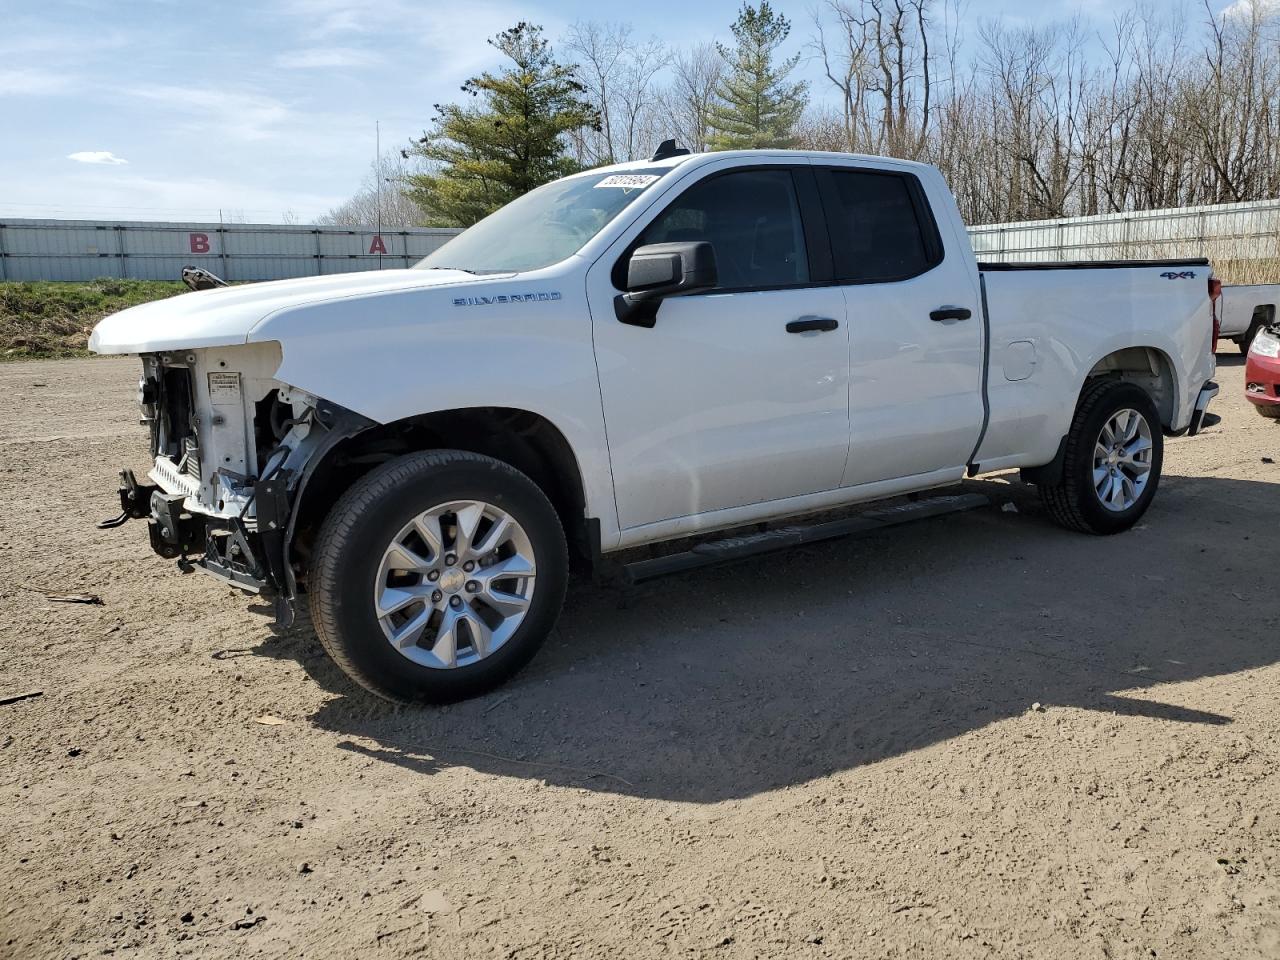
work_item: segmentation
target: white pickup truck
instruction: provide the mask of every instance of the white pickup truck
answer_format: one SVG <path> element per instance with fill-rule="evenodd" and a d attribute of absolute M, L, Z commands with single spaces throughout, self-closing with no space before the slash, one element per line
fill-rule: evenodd
<path fill-rule="evenodd" d="M 1220 338 L 1232 340 L 1240 349 L 1241 353 L 1247 355 L 1251 344 L 1258 333 L 1276 320 L 1276 306 L 1280 301 L 1280 284 L 1257 284 L 1253 285 L 1223 285 L 1217 305 Z"/>
<path fill-rule="evenodd" d="M 1164 435 L 1198 431 L 1216 391 L 1207 261 L 979 266 L 944 178 L 932 167 L 894 160 L 814 152 L 752 151 L 691 155 L 666 143 L 651 160 L 586 171 L 536 189 L 459 235 L 414 268 L 226 287 L 136 307 L 103 320 L 92 334 L 92 351 L 142 355 L 140 398 L 154 461 L 145 485 L 123 470 L 120 518 L 147 518 L 155 551 L 275 599 L 281 617 L 305 594 L 318 635 L 338 664 L 367 689 L 399 701 L 444 701 L 481 693 L 529 661 L 558 618 L 572 558 L 596 570 L 616 551 L 955 484 L 967 475 L 1019 467 L 1060 524 L 1094 534 L 1130 528 L 1152 501 L 1160 476 Z"/>

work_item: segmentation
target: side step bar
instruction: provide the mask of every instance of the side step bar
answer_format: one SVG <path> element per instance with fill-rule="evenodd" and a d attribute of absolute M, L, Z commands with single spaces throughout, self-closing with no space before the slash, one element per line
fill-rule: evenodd
<path fill-rule="evenodd" d="M 871 510 L 853 517 L 803 526 L 791 526 L 700 544 L 687 551 L 626 564 L 621 568 L 625 582 L 636 584 L 664 576 L 820 541 L 869 534 L 897 525 L 987 506 L 991 503 L 987 496 L 978 493 L 936 497 L 887 508 Z"/>

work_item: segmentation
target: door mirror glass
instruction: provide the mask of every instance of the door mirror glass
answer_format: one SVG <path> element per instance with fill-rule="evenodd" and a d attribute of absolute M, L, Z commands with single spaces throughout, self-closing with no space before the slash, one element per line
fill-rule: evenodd
<path fill-rule="evenodd" d="M 648 327 L 655 325 L 658 305 L 664 298 L 703 292 L 717 287 L 718 274 L 714 247 L 704 240 L 652 244 L 639 247 L 632 253 L 627 270 L 626 292 L 615 299 L 615 313 L 621 322 Z"/>

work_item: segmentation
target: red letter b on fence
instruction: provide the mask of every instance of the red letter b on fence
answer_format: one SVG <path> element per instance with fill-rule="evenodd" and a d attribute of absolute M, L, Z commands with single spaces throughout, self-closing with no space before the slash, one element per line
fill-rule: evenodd
<path fill-rule="evenodd" d="M 208 235 L 203 233 L 190 233 L 189 240 L 190 252 L 194 254 L 206 254 L 210 252 L 210 244 Z"/>

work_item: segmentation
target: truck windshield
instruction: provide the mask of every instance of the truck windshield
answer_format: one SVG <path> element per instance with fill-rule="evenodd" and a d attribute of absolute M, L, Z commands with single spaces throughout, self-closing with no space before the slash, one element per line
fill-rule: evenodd
<path fill-rule="evenodd" d="M 417 269 L 460 269 L 476 273 L 500 273 L 531 270 L 557 263 L 576 252 L 639 195 L 671 168 L 660 167 L 616 173 L 599 173 L 561 179 L 532 190 L 465 230 L 416 265 Z"/>

